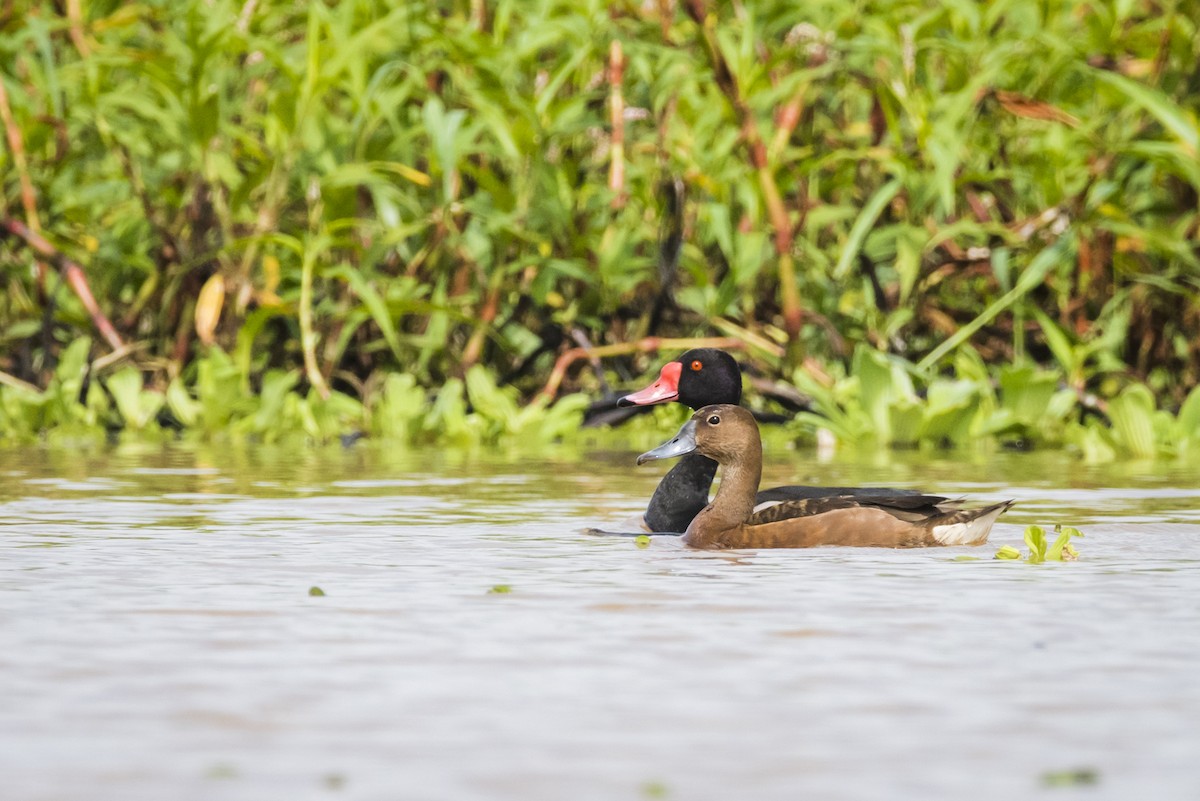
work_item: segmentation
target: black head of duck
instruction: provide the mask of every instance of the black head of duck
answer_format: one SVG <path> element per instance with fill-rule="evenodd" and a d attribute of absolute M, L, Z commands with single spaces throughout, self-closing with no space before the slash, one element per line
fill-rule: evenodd
<path fill-rule="evenodd" d="M 695 516 L 684 533 L 683 542 L 696 548 L 794 548 L 834 545 L 900 548 L 951 545 L 977 545 L 985 542 L 996 519 L 1013 504 L 1009 500 L 977 509 L 962 509 L 958 502 L 935 496 L 913 495 L 875 496 L 833 495 L 756 506 L 756 496 L 762 468 L 762 448 L 757 423 L 748 411 L 733 404 L 717 404 L 698 409 L 673 439 L 639 457 L 637 463 L 698 453 L 717 461 L 724 473 L 716 498 Z"/>
<path fill-rule="evenodd" d="M 740 371 L 736 360 L 726 352 L 711 348 L 701 348 L 688 351 L 662 367 L 658 379 L 648 387 L 618 400 L 618 406 L 643 406 L 671 402 L 683 403 L 693 409 L 713 404 L 740 404 L 742 388 Z"/>

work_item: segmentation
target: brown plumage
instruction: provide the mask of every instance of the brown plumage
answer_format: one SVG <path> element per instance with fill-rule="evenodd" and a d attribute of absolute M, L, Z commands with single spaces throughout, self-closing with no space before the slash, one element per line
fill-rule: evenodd
<path fill-rule="evenodd" d="M 761 476 L 762 448 L 757 423 L 748 411 L 736 405 L 718 404 L 699 409 L 673 440 L 639 457 L 639 462 L 682 455 L 694 451 L 718 461 L 724 474 L 716 497 L 692 520 L 682 539 L 687 545 L 699 548 L 797 548 L 830 545 L 888 547 L 894 548 L 951 545 L 976 545 L 984 543 L 997 517 L 1012 505 L 1012 500 L 977 509 L 961 509 L 959 502 L 933 496 L 909 495 L 870 497 L 837 496 L 782 502 L 755 511 L 755 496 Z"/>

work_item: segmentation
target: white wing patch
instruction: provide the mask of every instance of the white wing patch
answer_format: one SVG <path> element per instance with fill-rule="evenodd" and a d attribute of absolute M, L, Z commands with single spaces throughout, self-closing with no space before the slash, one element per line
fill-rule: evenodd
<path fill-rule="evenodd" d="M 977 545 L 986 542 L 994 523 L 1007 507 L 1002 506 L 985 515 L 967 522 L 932 527 L 932 534 L 937 541 L 944 545 Z"/>

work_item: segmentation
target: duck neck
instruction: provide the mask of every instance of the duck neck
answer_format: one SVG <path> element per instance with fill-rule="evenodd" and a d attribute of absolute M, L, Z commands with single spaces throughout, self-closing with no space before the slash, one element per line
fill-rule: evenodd
<path fill-rule="evenodd" d="M 710 487 L 717 469 L 717 462 L 698 454 L 693 453 L 685 456 L 668 472 L 656 489 L 647 508 L 644 519 L 651 531 L 682 533 L 697 514 L 708 504 Z"/>
<path fill-rule="evenodd" d="M 722 468 L 722 477 L 717 494 L 713 501 L 698 514 L 689 526 L 686 535 L 688 545 L 701 548 L 712 546 L 721 534 L 739 526 L 747 520 L 753 512 L 761 476 L 761 454 L 748 461 L 737 460 L 725 464 Z"/>

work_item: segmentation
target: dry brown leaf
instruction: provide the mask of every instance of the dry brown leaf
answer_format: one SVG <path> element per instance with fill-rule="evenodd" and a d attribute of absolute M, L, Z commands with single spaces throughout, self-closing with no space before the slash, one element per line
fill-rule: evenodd
<path fill-rule="evenodd" d="M 1080 121 L 1076 117 L 1049 103 L 1029 97 L 1020 93 L 997 89 L 985 90 L 984 95 L 992 95 L 1006 111 L 1016 116 L 1037 120 L 1058 122 L 1073 127 L 1078 127 Z"/>
<path fill-rule="evenodd" d="M 209 345 L 213 344 L 216 327 L 219 321 L 225 298 L 225 282 L 223 276 L 218 273 L 210 277 L 201 290 L 197 299 L 195 310 L 195 330 L 202 343 Z"/>

